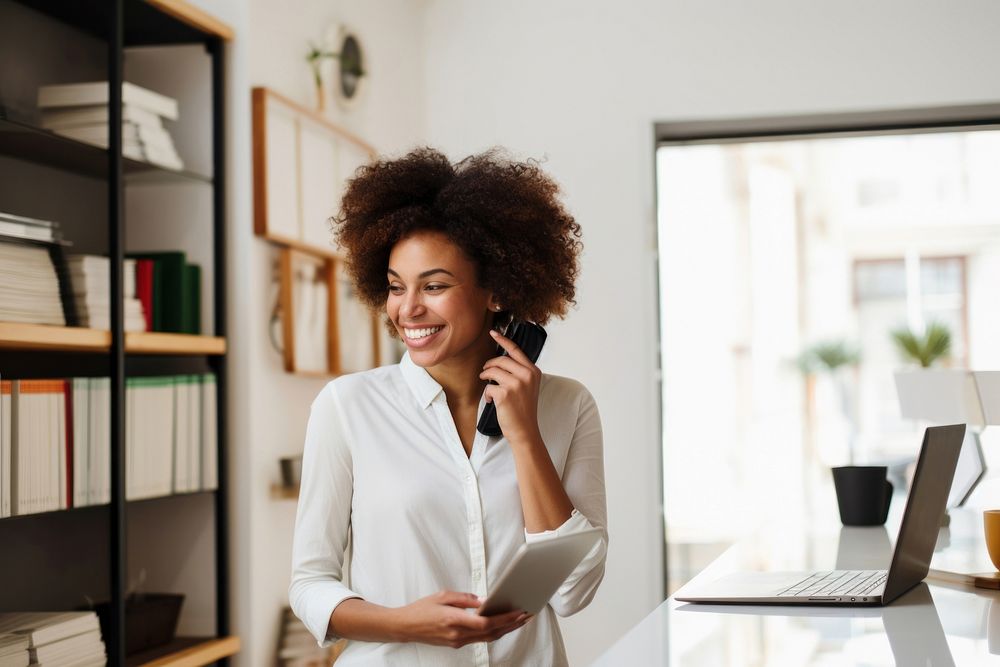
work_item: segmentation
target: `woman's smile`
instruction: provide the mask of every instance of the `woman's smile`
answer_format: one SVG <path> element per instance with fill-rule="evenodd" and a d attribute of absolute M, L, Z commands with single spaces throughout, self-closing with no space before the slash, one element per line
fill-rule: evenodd
<path fill-rule="evenodd" d="M 433 344 L 436 340 L 440 338 L 439 334 L 444 330 L 444 326 L 429 327 L 417 328 L 403 327 L 404 334 L 403 338 L 408 347 L 415 349 L 420 349 Z"/>

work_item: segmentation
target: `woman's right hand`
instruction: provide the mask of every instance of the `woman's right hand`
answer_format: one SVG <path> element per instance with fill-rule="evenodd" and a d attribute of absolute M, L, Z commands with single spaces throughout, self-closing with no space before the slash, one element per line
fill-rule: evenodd
<path fill-rule="evenodd" d="M 441 591 L 395 610 L 403 640 L 456 648 L 472 643 L 493 641 L 530 621 L 534 617 L 519 610 L 487 617 L 468 613 L 466 609 L 480 607 L 481 601 L 475 594 Z"/>

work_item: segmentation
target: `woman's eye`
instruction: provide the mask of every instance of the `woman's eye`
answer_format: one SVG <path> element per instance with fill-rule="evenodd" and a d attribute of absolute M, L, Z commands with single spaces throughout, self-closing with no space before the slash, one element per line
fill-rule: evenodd
<path fill-rule="evenodd" d="M 446 288 L 448 286 L 442 285 L 429 285 L 425 287 L 425 290 L 434 292 L 436 291 L 440 291 Z"/>
<path fill-rule="evenodd" d="M 402 287 L 401 287 L 397 285 L 389 285 L 388 287 L 388 291 L 393 294 L 398 294 L 402 292 Z"/>

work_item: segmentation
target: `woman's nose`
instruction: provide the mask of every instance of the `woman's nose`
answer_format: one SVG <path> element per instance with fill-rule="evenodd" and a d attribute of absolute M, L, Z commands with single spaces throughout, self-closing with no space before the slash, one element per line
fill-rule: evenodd
<path fill-rule="evenodd" d="M 404 318 L 408 319 L 419 316 L 422 312 L 424 307 L 423 308 L 419 293 L 411 292 L 405 297 L 400 309 L 400 313 Z"/>

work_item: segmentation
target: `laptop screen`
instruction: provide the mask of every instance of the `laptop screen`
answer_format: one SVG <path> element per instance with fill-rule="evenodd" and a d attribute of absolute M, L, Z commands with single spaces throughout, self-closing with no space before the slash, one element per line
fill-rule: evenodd
<path fill-rule="evenodd" d="M 887 604 L 923 580 L 927 575 L 963 442 L 966 426 L 960 425 L 930 427 L 926 429 L 897 541 L 882 597 L 883 604 Z"/>

